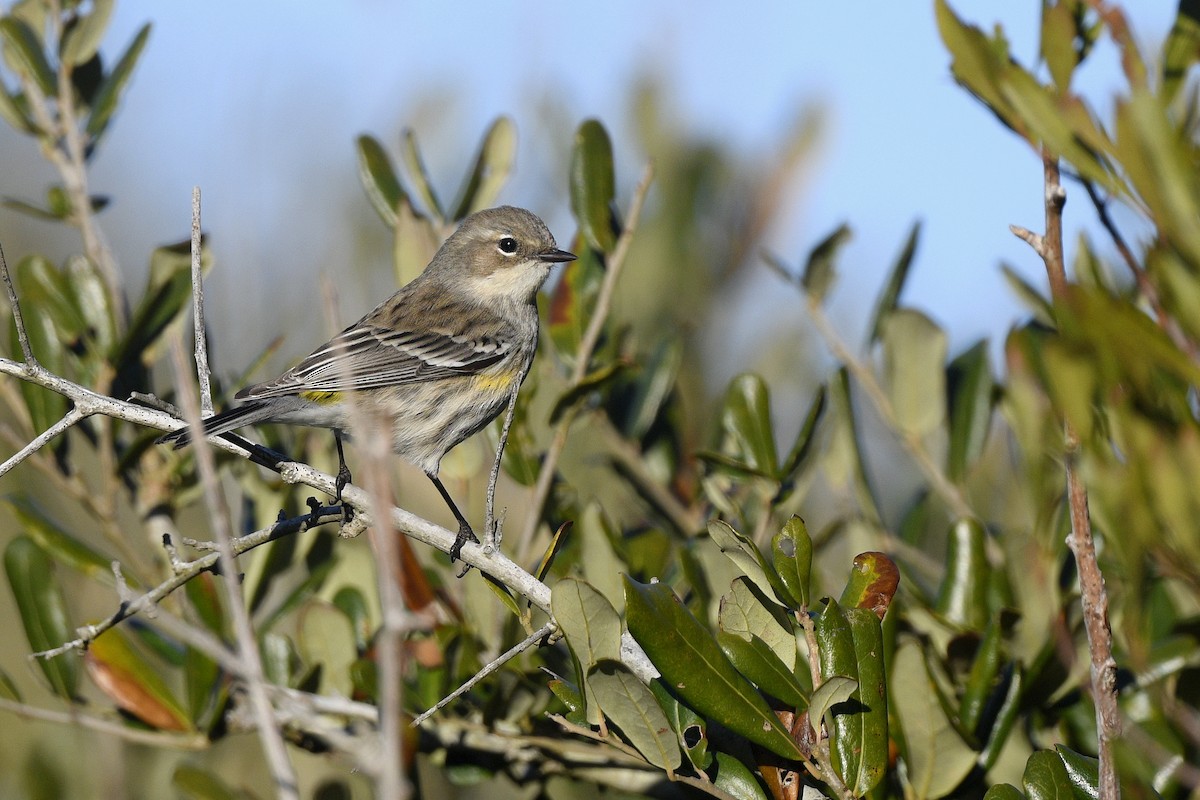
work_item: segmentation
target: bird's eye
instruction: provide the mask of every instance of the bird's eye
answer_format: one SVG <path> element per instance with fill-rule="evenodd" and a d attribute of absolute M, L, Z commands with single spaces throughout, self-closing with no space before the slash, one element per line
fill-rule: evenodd
<path fill-rule="evenodd" d="M 505 237 L 499 240 L 498 245 L 501 252 L 508 255 L 514 254 L 518 248 L 518 244 L 515 238 L 509 237 Z"/>

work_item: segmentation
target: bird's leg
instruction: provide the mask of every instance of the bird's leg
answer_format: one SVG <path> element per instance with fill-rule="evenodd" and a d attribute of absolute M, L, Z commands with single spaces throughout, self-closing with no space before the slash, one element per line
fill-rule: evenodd
<path fill-rule="evenodd" d="M 343 489 L 352 481 L 352 475 L 345 461 L 341 432 L 336 430 L 334 432 L 337 453 L 339 460 L 339 467 L 335 482 L 335 495 L 337 503 L 342 506 L 344 522 L 350 522 L 353 517 L 353 509 L 343 503 L 342 496 Z"/>
<path fill-rule="evenodd" d="M 426 473 L 435 486 L 454 515 L 459 524 L 459 530 L 454 544 L 449 551 L 452 563 L 460 557 L 463 545 L 468 541 L 478 543 L 479 541 L 468 522 L 459 510 L 448 492 L 438 477 L 436 473 Z"/>

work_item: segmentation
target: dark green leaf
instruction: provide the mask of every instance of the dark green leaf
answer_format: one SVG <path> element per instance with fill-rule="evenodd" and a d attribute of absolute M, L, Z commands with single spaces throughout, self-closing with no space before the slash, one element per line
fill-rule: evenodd
<path fill-rule="evenodd" d="M 516 154 L 517 138 L 515 125 L 509 117 L 501 116 L 494 122 L 485 135 L 475 162 L 454 205 L 453 220 L 461 219 L 469 214 L 492 205 L 510 175 Z"/>
<path fill-rule="evenodd" d="M 1100 796 L 1099 783 L 1099 763 L 1098 759 L 1080 754 L 1058 743 L 1055 748 L 1064 765 L 1073 790 L 1075 800 L 1094 800 Z"/>
<path fill-rule="evenodd" d="M 885 774 L 889 759 L 888 711 L 883 637 L 880 616 L 870 608 L 858 607 L 844 610 L 851 629 L 854 647 L 858 686 L 850 702 L 857 702 L 858 708 L 848 715 L 854 734 L 845 742 L 840 743 L 842 749 L 848 745 L 853 748 L 853 760 L 857 762 L 857 772 L 845 776 L 849 786 L 857 796 L 864 796 L 878 784 Z M 835 728 L 838 717 L 836 706 L 834 710 Z M 835 742 L 833 749 L 836 754 L 839 743 Z"/>
<path fill-rule="evenodd" d="M 650 689 L 658 703 L 663 710 L 677 735 L 680 747 L 697 770 L 707 769 L 713 760 L 713 754 L 709 749 L 709 744 L 706 721 L 667 689 L 660 678 L 650 682 Z"/>
<path fill-rule="evenodd" d="M 852 233 L 848 225 L 843 223 L 810 251 L 801 278 L 801 285 L 811 302 L 822 303 L 836 277 L 836 260 L 840 250 L 850 240 Z"/>
<path fill-rule="evenodd" d="M 1018 664 L 1010 663 L 1005 669 L 1000 682 L 1006 688 L 987 735 L 987 740 L 980 756 L 980 764 L 986 770 L 990 770 L 997 762 L 1017 719 L 1020 708 L 1019 702 L 1024 684 L 1024 673 Z"/>
<path fill-rule="evenodd" d="M 358 156 L 359 176 L 365 191 L 372 205 L 383 220 L 391 229 L 397 225 L 397 210 L 401 203 L 407 200 L 406 194 L 397 176 L 390 159 L 380 142 L 372 136 L 363 134 L 356 139 Z"/>
<path fill-rule="evenodd" d="M 584 121 L 576 133 L 570 173 L 571 209 L 590 248 L 606 253 L 611 252 L 617 241 L 613 223 L 613 204 L 615 196 L 615 183 L 612 146 L 607 132 L 599 121 L 591 119 Z"/>
<path fill-rule="evenodd" d="M 162 337 L 172 324 L 183 319 L 192 291 L 190 252 L 190 241 L 158 248 L 152 253 L 149 279 L 147 289 L 131 316 L 129 327 L 123 340 L 119 342 L 113 360 L 119 374 L 152 363 L 157 357 Z"/>
<path fill-rule="evenodd" d="M 220 667 L 207 654 L 193 647 L 187 647 L 184 656 L 184 679 L 188 716 L 196 728 L 203 731 L 209 730 L 216 721 L 228 689 L 221 677 Z M 196 619 L 210 632 L 224 639 L 226 628 L 215 578 L 209 573 L 202 573 L 185 584 L 186 595 Z"/>
<path fill-rule="evenodd" d="M 974 519 L 961 519 L 954 524 L 950 531 L 946 562 L 947 566 L 939 592 L 936 610 L 952 623 L 973 630 L 982 630 L 991 615 L 987 603 L 987 592 L 990 570 L 986 553 L 986 534 L 981 525 Z"/>
<path fill-rule="evenodd" d="M 28 111 L 28 105 L 23 94 L 14 95 L 9 92 L 3 80 L 0 80 L 0 115 L 15 131 L 31 134 L 37 132 L 38 128 Z"/>
<path fill-rule="evenodd" d="M 57 97 L 57 84 L 55 75 L 36 32 L 23 20 L 15 16 L 6 16 L 0 20 L 0 39 L 4 44 L 3 50 L 11 67 L 22 76 L 33 81 L 47 98 Z"/>
<path fill-rule="evenodd" d="M 773 602 L 744 575 L 732 580 L 730 590 L 720 600 L 718 615 L 719 630 L 736 635 L 748 643 L 756 639 L 761 641 L 789 671 L 795 670 L 797 659 L 796 638 L 791 618 L 783 608 Z"/>
<path fill-rule="evenodd" d="M 996 616 L 989 620 L 976 652 L 974 660 L 964 688 L 959 713 L 959 719 L 963 729 L 981 740 L 985 738 L 986 730 L 979 730 L 985 707 L 997 688 L 997 680 L 1003 664 L 1002 629 L 1000 618 Z"/>
<path fill-rule="evenodd" d="M 983 451 L 992 423 L 994 383 L 991 372 L 987 341 L 980 340 L 953 360 L 948 367 L 946 376 L 949 412 L 949 449 L 947 459 L 948 474 L 953 480 L 961 481 Z"/>
<path fill-rule="evenodd" d="M 779 577 L 753 542 L 722 520 L 714 520 L 709 521 L 708 532 L 713 541 L 727 557 L 735 563 L 743 572 L 765 595 L 780 598 L 788 598 L 788 593 Z"/>
<path fill-rule="evenodd" d="M 640 441 L 649 431 L 662 412 L 665 404 L 675 386 L 683 356 L 683 346 L 680 338 L 663 339 L 644 364 L 633 390 L 633 396 L 629 399 L 623 427 L 625 434 L 631 439 Z"/>
<path fill-rule="evenodd" d="M 743 800 L 769 800 L 768 796 L 752 773 L 743 763 L 733 756 L 723 752 L 717 752 L 715 757 L 716 765 L 712 779 L 715 786 L 733 797 Z"/>
<path fill-rule="evenodd" d="M 76 21 L 68 28 L 63 38 L 60 49 L 60 57 L 63 62 L 72 66 L 79 66 L 90 60 L 97 52 L 108 26 L 114 6 L 113 0 L 93 0 L 90 12 L 77 17 Z"/>
<path fill-rule="evenodd" d="M 5 551 L 4 562 L 10 588 L 16 601 L 29 646 L 35 652 L 49 650 L 75 638 L 74 631 L 69 623 L 65 598 L 55 578 L 53 561 L 30 537 L 18 536 L 9 543 Z M 76 696 L 79 676 L 79 662 L 76 653 L 67 653 L 52 659 L 35 659 L 55 693 L 61 697 L 71 699 Z"/>
<path fill-rule="evenodd" d="M 772 539 L 772 557 L 773 565 L 793 602 L 793 610 L 801 611 L 807 609 L 810 603 L 810 581 L 812 557 L 812 541 L 804 521 L 797 516 L 792 516 L 784 526 L 781 532 Z"/>
<path fill-rule="evenodd" d="M 370 643 L 372 632 L 371 617 L 366 598 L 361 590 L 353 586 L 344 586 L 336 593 L 332 599 L 333 604 L 351 620 L 354 632 L 356 645 L 359 652 L 365 652 Z"/>
<path fill-rule="evenodd" d="M 1004 783 L 991 786 L 984 795 L 984 800 L 1026 800 L 1025 796 L 1021 791 L 1011 784 Z"/>
<path fill-rule="evenodd" d="M 1033 753 L 1028 759 L 1022 778 L 1024 788 L 1029 800 L 1065 800 L 1074 796 L 1074 787 L 1061 758 L 1055 752 L 1043 750 Z"/>
<path fill-rule="evenodd" d="M 151 25 L 147 23 L 141 27 L 131 43 L 112 70 L 98 89 L 87 125 L 87 133 L 95 140 L 100 139 L 116 110 L 121 96 L 131 76 L 150 33 Z"/>
<path fill-rule="evenodd" d="M 794 672 L 786 666 L 766 643 L 755 635 L 748 641 L 738 635 L 721 630 L 717 635 L 718 644 L 737 670 L 752 681 L 762 691 L 786 703 L 799 712 L 807 708 L 809 690 L 800 684 Z"/>
<path fill-rule="evenodd" d="M 550 339 L 558 356 L 567 366 L 574 367 L 577 353 L 592 314 L 599 291 L 603 281 L 604 267 L 600 255 L 591 248 L 577 249 L 580 257 L 563 271 L 550 299 L 546 315 Z"/>
<path fill-rule="evenodd" d="M 571 409 L 582 403 L 587 397 L 609 385 L 620 375 L 624 372 L 627 365 L 619 360 L 602 366 L 583 376 L 579 383 L 571 387 L 556 399 L 550 413 L 549 421 L 551 425 L 555 424 Z"/>
<path fill-rule="evenodd" d="M 718 721 L 730 730 L 786 758 L 799 759 L 802 755 L 786 728 L 750 683 L 737 672 L 725 657 L 707 629 L 696 620 L 668 587 L 662 584 L 640 584 L 626 577 L 626 614 L 629 631 L 643 648 L 670 687 L 700 713 Z"/>
<path fill-rule="evenodd" d="M 921 228 L 921 222 L 914 223 L 903 247 L 892 267 L 887 282 L 876 303 L 869 329 L 868 345 L 879 341 L 887 318 L 896 308 L 917 249 Z"/>

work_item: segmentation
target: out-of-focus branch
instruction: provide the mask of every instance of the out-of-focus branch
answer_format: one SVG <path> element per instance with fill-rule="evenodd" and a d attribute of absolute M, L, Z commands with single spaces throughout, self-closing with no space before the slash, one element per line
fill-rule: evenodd
<path fill-rule="evenodd" d="M 608 261 L 593 313 L 580 343 L 570 381 L 569 388 L 578 387 L 586 376 L 590 361 L 607 319 L 617 281 L 623 268 L 654 174 L 653 165 L 648 163 L 634 193 L 625 227 L 620 236 Z M 578 412 L 569 409 L 559 420 L 541 464 L 525 524 L 514 552 L 521 563 L 525 563 L 553 485 L 559 460 L 565 447 L 569 430 Z"/>

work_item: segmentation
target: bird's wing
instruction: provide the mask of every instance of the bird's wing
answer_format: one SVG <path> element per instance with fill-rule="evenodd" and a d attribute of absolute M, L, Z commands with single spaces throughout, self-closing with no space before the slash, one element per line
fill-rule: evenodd
<path fill-rule="evenodd" d="M 386 387 L 476 373 L 502 360 L 514 347 L 513 338 L 502 333 L 496 336 L 471 337 L 443 332 L 414 332 L 359 325 L 346 330 L 276 379 L 243 389 L 237 397 L 260 398 L 292 395 L 309 392 L 336 392 Z"/>

